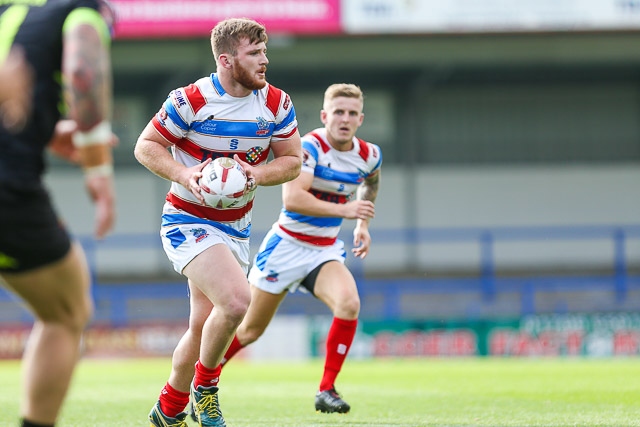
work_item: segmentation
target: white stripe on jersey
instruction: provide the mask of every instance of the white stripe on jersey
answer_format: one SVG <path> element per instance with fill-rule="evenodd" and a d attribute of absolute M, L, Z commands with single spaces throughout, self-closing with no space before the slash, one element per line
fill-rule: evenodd
<path fill-rule="evenodd" d="M 349 151 L 339 151 L 331 147 L 326 137 L 326 129 L 320 128 L 302 136 L 303 152 L 302 173 L 310 173 L 315 176 L 309 191 L 317 198 L 339 204 L 344 204 L 351 200 L 357 189 L 365 179 L 381 168 L 382 157 L 380 148 L 376 145 L 353 137 L 354 148 Z M 336 217 L 315 217 L 288 211 L 283 208 L 278 219 L 278 223 L 281 229 L 299 240 L 316 245 L 324 246 L 333 244 L 338 236 L 342 222 L 342 218 Z"/>
<path fill-rule="evenodd" d="M 188 86 L 179 88 L 172 91 L 152 121 L 156 129 L 172 145 L 173 158 L 188 167 L 194 166 L 209 158 L 228 157 L 238 154 L 241 159 L 254 166 L 267 162 L 270 146 L 293 135 L 297 129 L 295 110 L 289 96 L 283 91 L 269 84 L 241 99 L 226 94 L 215 73 Z M 180 184 L 173 182 L 166 199 L 176 207 L 193 215 L 224 223 L 238 230 L 246 229 L 250 223 L 254 193 L 247 194 L 244 201 L 230 209 L 220 210 L 200 205 L 194 195 Z"/>

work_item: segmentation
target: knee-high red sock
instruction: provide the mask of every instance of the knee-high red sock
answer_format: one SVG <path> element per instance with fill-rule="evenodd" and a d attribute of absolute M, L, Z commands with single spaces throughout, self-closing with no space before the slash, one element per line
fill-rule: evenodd
<path fill-rule="evenodd" d="M 222 367 L 238 352 L 245 347 L 238 340 L 236 335 L 234 335 L 233 339 L 222 360 L 220 366 Z"/>
<path fill-rule="evenodd" d="M 164 414 L 169 417 L 175 418 L 177 414 L 184 410 L 189 401 L 189 392 L 181 392 L 175 389 L 167 382 L 161 391 L 159 398 L 160 406 L 161 409 Z"/>
<path fill-rule="evenodd" d="M 320 391 L 328 390 L 332 388 L 344 362 L 354 338 L 357 327 L 357 319 L 351 320 L 347 320 L 334 317 L 333 321 L 326 340 L 326 354 L 323 378 L 320 384 Z"/>
<path fill-rule="evenodd" d="M 206 387 L 217 386 L 219 381 L 219 377 L 221 372 L 221 364 L 214 368 L 209 368 L 203 365 L 199 359 L 195 366 L 194 387 L 202 386 Z"/>

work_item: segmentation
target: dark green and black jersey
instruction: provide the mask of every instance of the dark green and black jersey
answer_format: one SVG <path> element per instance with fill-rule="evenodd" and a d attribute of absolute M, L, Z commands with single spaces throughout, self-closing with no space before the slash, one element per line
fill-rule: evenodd
<path fill-rule="evenodd" d="M 61 117 L 65 109 L 62 97 L 61 83 L 61 63 L 63 40 L 63 27 L 67 18 L 72 11 L 78 8 L 88 8 L 99 10 L 99 0 L 0 0 L 0 62 L 4 59 L 13 45 L 20 45 L 35 73 L 35 83 L 32 111 L 25 128 L 17 134 L 11 134 L 0 126 L 0 183 L 7 182 L 26 184 L 40 181 L 44 168 L 44 151 L 53 133 L 56 123 Z"/>

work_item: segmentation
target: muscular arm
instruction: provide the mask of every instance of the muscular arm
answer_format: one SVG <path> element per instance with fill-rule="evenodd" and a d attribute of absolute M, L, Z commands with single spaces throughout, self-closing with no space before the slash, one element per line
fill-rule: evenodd
<path fill-rule="evenodd" d="M 200 193 L 200 189 L 198 182 L 202 175 L 201 171 L 212 159 L 208 159 L 202 163 L 190 168 L 176 161 L 168 150 L 171 144 L 163 138 L 161 134 L 156 130 L 152 122 L 149 122 L 137 140 L 134 150 L 134 154 L 139 163 L 140 163 L 156 175 L 167 180 L 179 183 L 190 191 L 200 202 L 204 204 L 204 199 Z"/>
<path fill-rule="evenodd" d="M 314 195 L 309 192 L 313 181 L 313 173 L 302 172 L 298 178 L 283 185 L 283 202 L 284 206 L 287 210 L 305 215 L 321 217 L 339 217 L 347 219 L 360 219 L 365 220 L 374 215 L 374 206 L 372 200 L 362 199 L 355 200 L 344 204 L 338 204 L 318 199 Z"/>
<path fill-rule="evenodd" d="M 357 195 L 358 200 L 366 200 L 375 203 L 377 196 L 379 188 L 380 179 L 381 171 L 379 170 L 373 174 L 366 179 L 362 185 L 358 188 Z M 368 223 L 371 217 L 367 217 L 358 219 L 358 223 L 363 222 Z"/>
<path fill-rule="evenodd" d="M 252 166 L 247 163 L 242 161 L 237 156 L 233 157 L 242 164 L 249 177 L 252 177 L 257 185 L 266 186 L 273 186 L 285 183 L 294 179 L 300 175 L 301 165 L 301 142 L 298 130 L 294 135 L 287 139 L 272 144 L 271 147 L 274 157 L 271 162 L 256 167 Z"/>
<path fill-rule="evenodd" d="M 112 83 L 109 41 L 106 32 L 106 26 L 98 12 L 78 9 L 70 14 L 64 26 L 64 44 L 62 60 L 62 70 L 65 100 L 69 108 L 68 118 L 75 122 L 78 132 L 87 133 L 95 129 L 98 124 L 110 122 L 112 103 Z M 109 130 L 109 135 L 105 135 L 105 142 L 79 147 L 80 164 L 85 168 L 112 163 L 110 142 L 112 138 Z"/>
<path fill-rule="evenodd" d="M 362 218 L 358 218 L 353 233 L 354 237 L 353 242 L 354 247 L 351 252 L 357 257 L 363 259 L 368 255 L 371 244 L 371 238 L 368 227 L 369 227 L 369 222 L 374 215 L 370 215 Z M 360 188 L 358 190 L 358 199 L 367 201 L 373 204 L 376 200 L 379 187 L 381 173 L 379 169 L 377 172 L 367 178 Z"/>
<path fill-rule="evenodd" d="M 111 115 L 112 91 L 110 53 L 110 42 L 107 27 L 102 17 L 97 11 L 86 8 L 79 8 L 72 11 L 68 16 L 63 27 L 62 77 L 65 99 L 69 108 L 69 118 L 76 124 L 76 129 L 73 133 L 73 144 L 77 151 L 79 161 L 85 172 L 85 184 L 89 195 L 96 205 L 96 223 L 95 234 L 99 239 L 112 229 L 115 219 L 115 195 L 113 186 L 111 142 L 113 138 L 110 121 Z M 51 144 L 55 147 L 65 142 L 61 135 L 56 134 Z"/>
<path fill-rule="evenodd" d="M 26 122 L 31 107 L 31 103 L 33 87 L 33 71 L 25 59 L 23 51 L 19 48 L 13 47 L 4 62 L 0 57 L 0 120 L 5 128 L 13 132 L 20 131 Z"/>

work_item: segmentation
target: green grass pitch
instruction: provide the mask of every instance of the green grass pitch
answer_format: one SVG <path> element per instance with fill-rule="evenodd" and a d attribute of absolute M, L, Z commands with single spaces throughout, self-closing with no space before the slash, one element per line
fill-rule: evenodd
<path fill-rule="evenodd" d="M 315 413 L 313 402 L 322 367 L 322 361 L 286 363 L 260 363 L 234 360 L 226 367 L 221 380 L 220 405 L 229 427 L 362 426 L 607 426 L 615 427 L 640 426 L 640 358 L 606 359 L 509 359 L 487 358 L 459 359 L 434 359 L 347 360 L 336 386 L 353 408 L 347 415 Z M 147 415 L 168 375 L 170 367 L 170 359 L 135 359 L 119 360 L 85 359 L 80 364 L 58 425 L 62 427 L 121 426 L 148 426 Z M 20 383 L 19 361 L 0 361 L 0 426 L 17 426 Z"/>

